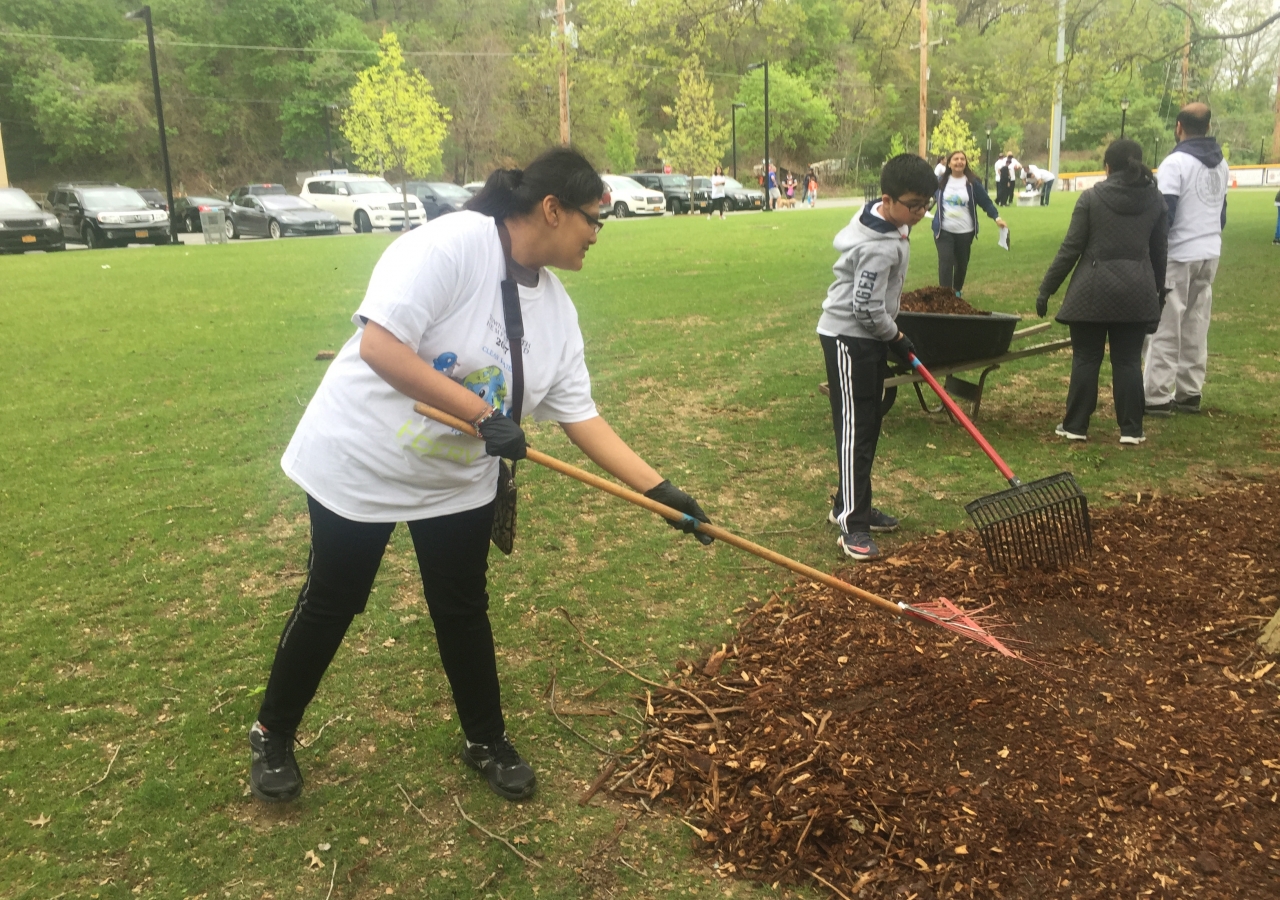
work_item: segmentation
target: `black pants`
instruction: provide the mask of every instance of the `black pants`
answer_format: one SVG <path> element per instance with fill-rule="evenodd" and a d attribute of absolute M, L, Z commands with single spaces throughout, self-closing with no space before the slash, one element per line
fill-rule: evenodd
<path fill-rule="evenodd" d="M 1140 323 L 1094 324 L 1071 323 L 1070 328 L 1073 356 L 1065 416 L 1062 423 L 1063 429 L 1076 434 L 1087 434 L 1090 418 L 1096 408 L 1100 367 L 1103 359 L 1105 346 L 1109 339 L 1115 409 L 1122 436 L 1142 437 L 1145 402 L 1141 360 L 1141 353 L 1147 327 Z"/>
<path fill-rule="evenodd" d="M 355 615 L 363 612 L 383 555 L 396 523 L 359 523 L 340 516 L 308 497 L 311 525 L 311 546 L 307 577 L 280 639 L 258 719 L 267 729 L 293 735 Z M 504 734 L 494 643 L 487 613 L 486 570 L 493 511 L 493 503 L 477 509 L 408 523 L 416 552 L 428 607 L 434 626 L 442 664 L 449 681 L 462 730 L 470 741 L 488 743 Z"/>
<path fill-rule="evenodd" d="M 882 422 L 881 400 L 887 368 L 887 349 L 884 343 L 876 340 L 820 335 L 826 366 L 839 473 L 839 485 L 833 510 L 843 534 L 869 533 L 872 504 L 871 473 Z"/>
<path fill-rule="evenodd" d="M 942 230 L 935 240 L 938 254 L 938 283 L 944 287 L 950 287 L 957 291 L 963 290 L 975 232 L 955 233 Z"/>
<path fill-rule="evenodd" d="M 1012 189 L 1013 185 L 1012 181 L 997 181 L 997 193 L 996 204 L 999 206 L 1004 206 L 1008 204 L 1013 193 Z"/>

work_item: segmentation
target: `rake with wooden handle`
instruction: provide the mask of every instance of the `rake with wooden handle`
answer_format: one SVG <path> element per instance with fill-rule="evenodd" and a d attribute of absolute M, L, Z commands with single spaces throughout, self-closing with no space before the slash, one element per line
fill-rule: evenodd
<path fill-rule="evenodd" d="M 1005 646 L 988 628 L 1004 625 L 984 613 L 989 607 L 966 612 L 944 597 L 924 605 L 890 601 L 741 537 L 719 526 L 697 521 L 684 513 L 650 499 L 636 492 L 529 447 L 527 459 L 653 512 L 669 520 L 686 524 L 691 522 L 696 530 L 829 587 L 873 604 L 894 615 L 921 620 L 962 635 L 1011 658 L 1023 659 L 1022 654 Z M 424 403 L 416 403 L 414 409 L 420 414 L 478 439 L 479 435 L 470 423 Z"/>

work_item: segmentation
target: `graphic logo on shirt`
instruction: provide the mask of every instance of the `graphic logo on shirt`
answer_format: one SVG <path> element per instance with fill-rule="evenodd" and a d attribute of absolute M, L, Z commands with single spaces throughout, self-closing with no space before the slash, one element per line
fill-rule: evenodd
<path fill-rule="evenodd" d="M 943 202 L 945 206 L 956 209 L 966 207 L 968 202 L 967 198 L 964 194 L 948 193 L 944 195 Z"/>
<path fill-rule="evenodd" d="M 1194 186 L 1197 196 L 1201 202 L 1211 206 L 1220 204 L 1225 197 L 1227 185 L 1225 176 L 1219 167 L 1210 168 L 1206 166 L 1201 166 L 1194 179 Z"/>
<path fill-rule="evenodd" d="M 508 391 L 505 375 L 498 366 L 488 366 L 471 373 L 461 380 L 461 384 L 478 395 L 482 399 L 491 404 L 496 410 L 503 411 Z"/>
<path fill-rule="evenodd" d="M 445 352 L 436 357 L 432 363 L 434 369 L 448 377 L 453 378 L 458 364 L 458 359 L 457 354 L 450 352 Z"/>

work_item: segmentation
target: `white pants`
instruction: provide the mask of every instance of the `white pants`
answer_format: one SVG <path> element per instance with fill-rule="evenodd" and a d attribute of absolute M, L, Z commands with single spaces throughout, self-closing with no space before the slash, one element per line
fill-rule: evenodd
<path fill-rule="evenodd" d="M 1188 262 L 1167 261 L 1166 286 L 1169 290 L 1157 331 L 1148 339 L 1144 362 L 1144 389 L 1146 406 L 1156 406 L 1200 396 L 1204 385 L 1207 359 L 1207 336 L 1211 319 L 1212 287 L 1219 259 L 1213 258 Z"/>

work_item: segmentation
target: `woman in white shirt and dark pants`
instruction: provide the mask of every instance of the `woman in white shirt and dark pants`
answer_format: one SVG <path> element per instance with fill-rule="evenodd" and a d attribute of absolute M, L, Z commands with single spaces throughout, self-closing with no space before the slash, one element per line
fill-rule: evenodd
<path fill-rule="evenodd" d="M 352 319 L 357 329 L 332 362 L 284 454 L 282 469 L 306 492 L 311 524 L 311 547 L 306 580 L 278 643 L 258 719 L 250 731 L 252 792 L 264 801 L 292 801 L 302 790 L 302 777 L 293 753 L 294 734 L 354 616 L 363 611 L 389 539 L 398 522 L 408 523 L 443 666 L 464 735 L 461 756 L 502 797 L 517 801 L 533 794 L 537 778 L 506 736 L 488 604 L 486 572 L 500 457 L 516 460 L 526 456 L 519 411 L 559 422 L 572 441 L 597 464 L 634 489 L 705 522 L 706 517 L 692 497 L 675 488 L 639 457 L 600 417 L 592 400 L 576 309 L 559 280 L 546 266 L 578 271 L 602 226 L 598 217 L 604 184 L 586 159 L 568 148 L 554 148 L 524 169 L 496 170 L 463 212 L 437 219 L 393 241 L 376 264 L 364 299 Z M 474 424 L 483 442 L 415 413 L 416 399 Z M 516 358 L 506 333 L 524 331 Z"/>
<path fill-rule="evenodd" d="M 980 181 L 969 167 L 966 154 L 962 151 L 953 151 L 946 160 L 946 169 L 939 177 L 939 185 L 935 197 L 935 210 L 932 228 L 938 253 L 939 284 L 944 287 L 951 287 L 960 297 L 965 283 L 972 244 L 978 233 L 976 210 L 980 208 L 1002 228 L 1005 224 Z"/>

